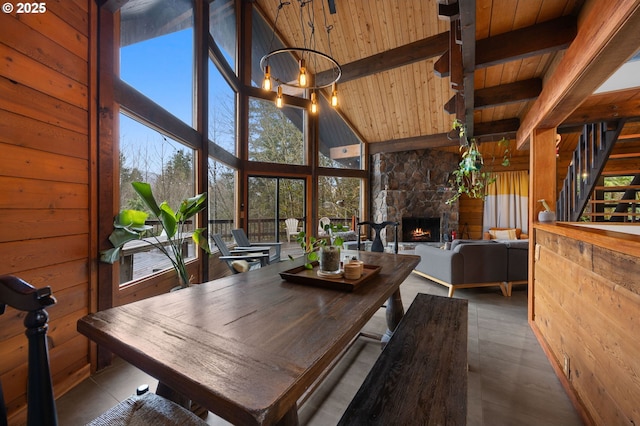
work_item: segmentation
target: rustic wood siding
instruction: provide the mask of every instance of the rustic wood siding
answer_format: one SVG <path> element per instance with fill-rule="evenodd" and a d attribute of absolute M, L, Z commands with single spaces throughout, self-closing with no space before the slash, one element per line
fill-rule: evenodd
<path fill-rule="evenodd" d="M 91 220 L 90 183 L 91 178 L 90 95 L 90 2 L 86 0 L 46 2 L 47 12 L 40 14 L 0 14 L 0 159 L 0 260 L 0 274 L 16 275 L 37 286 L 51 286 L 58 303 L 50 309 L 49 335 L 51 364 L 56 396 L 61 395 L 89 374 L 89 343 L 76 332 L 76 320 L 88 313 L 90 302 Z M 6 314 L 0 316 L 0 375 L 12 425 L 23 422 L 26 401 L 27 357 L 23 323 L 24 315 L 8 307 Z"/>
<path fill-rule="evenodd" d="M 640 263 L 637 256 L 603 247 L 596 243 L 536 229 L 535 272 L 533 295 L 535 316 L 533 324 L 561 378 L 571 389 L 594 424 L 640 424 L 640 411 L 637 406 L 640 399 L 640 341 L 637 336 L 640 329 L 640 318 L 638 314 L 640 306 Z M 565 359 L 568 359 L 569 373 L 565 372 Z"/>

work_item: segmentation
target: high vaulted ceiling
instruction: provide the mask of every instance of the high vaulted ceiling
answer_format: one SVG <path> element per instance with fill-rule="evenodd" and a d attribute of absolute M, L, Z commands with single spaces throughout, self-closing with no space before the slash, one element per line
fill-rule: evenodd
<path fill-rule="evenodd" d="M 602 29 L 619 35 L 616 44 L 617 54 L 601 52 L 615 48 L 592 37 L 593 52 L 586 52 L 598 65 L 584 65 L 594 77 L 572 76 L 572 82 L 558 82 L 556 71 L 571 63 L 573 53 L 569 49 L 582 25 L 594 25 L 594 10 L 606 6 L 599 0 L 348 0 L 316 0 L 312 3 L 316 19 L 316 49 L 332 54 L 343 67 L 343 75 L 339 83 L 340 112 L 369 146 L 369 152 L 392 151 L 458 145 L 448 137 L 454 117 L 462 119 L 482 142 L 519 136 L 518 145 L 526 149 L 532 126 L 557 126 L 613 117 L 606 105 L 596 112 L 598 102 L 614 105 L 622 115 L 639 116 L 640 88 L 588 102 L 591 113 L 582 113 L 576 109 L 594 89 L 640 48 L 640 33 L 628 22 L 638 22 L 639 0 L 610 2 L 621 15 L 607 17 L 618 20 L 616 28 Z M 303 46 L 298 0 L 290 0 L 290 4 L 282 7 L 276 29 L 287 46 Z M 280 0 L 256 0 L 259 9 L 272 26 Z M 331 49 L 327 47 L 324 16 L 333 28 L 330 33 Z M 456 38 L 450 40 L 450 28 L 455 28 L 456 21 L 460 23 Z M 335 6 L 335 14 L 329 13 L 329 6 Z M 456 100 L 455 85 L 461 96 Z M 589 47 L 589 40 L 578 40 Z"/>

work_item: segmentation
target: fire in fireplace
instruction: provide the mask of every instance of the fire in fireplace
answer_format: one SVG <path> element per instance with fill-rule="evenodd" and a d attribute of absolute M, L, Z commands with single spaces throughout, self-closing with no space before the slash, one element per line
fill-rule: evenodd
<path fill-rule="evenodd" d="M 408 217 L 402 219 L 402 242 L 436 242 L 440 241 L 440 218 L 424 218 Z"/>

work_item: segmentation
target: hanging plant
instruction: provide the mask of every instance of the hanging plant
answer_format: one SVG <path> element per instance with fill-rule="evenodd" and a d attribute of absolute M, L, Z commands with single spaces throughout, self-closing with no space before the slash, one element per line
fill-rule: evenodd
<path fill-rule="evenodd" d="M 454 193 L 445 203 L 450 204 L 456 201 L 464 194 L 472 198 L 485 198 L 487 187 L 496 180 L 492 167 L 484 168 L 484 160 L 477 143 L 475 139 L 467 137 L 466 126 L 459 120 L 455 118 L 452 129 L 457 131 L 461 141 L 460 151 L 461 153 L 461 160 L 456 168 L 451 174 L 450 183 L 454 189 Z M 500 147 L 504 147 L 503 156 L 501 166 L 506 167 L 510 165 L 510 153 L 508 140 L 502 138 L 498 143 Z M 495 161 L 495 156 L 491 163 L 491 167 Z"/>

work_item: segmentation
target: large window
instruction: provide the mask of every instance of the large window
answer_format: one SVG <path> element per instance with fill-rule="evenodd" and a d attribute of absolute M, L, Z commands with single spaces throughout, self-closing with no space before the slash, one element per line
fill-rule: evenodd
<path fill-rule="evenodd" d="M 248 224 L 250 238 L 255 241 L 284 241 L 286 237 L 286 230 L 285 219 L 294 217 L 300 221 L 299 226 L 303 226 L 305 214 L 305 204 L 304 200 L 305 188 L 305 183 L 304 179 L 273 177 L 250 177 L 248 190 L 251 195 L 249 199 L 248 214 L 249 219 Z"/>
<path fill-rule="evenodd" d="M 212 61 L 209 61 L 209 91 L 208 98 L 209 124 L 208 139 L 232 154 L 236 154 L 236 95 Z"/>
<path fill-rule="evenodd" d="M 275 106 L 273 102 L 254 98 L 249 103 L 250 110 L 249 115 L 249 160 L 254 161 L 287 164 L 305 164 L 304 136 L 302 131 L 304 114 L 302 109 L 286 106 L 280 109 Z"/>
<path fill-rule="evenodd" d="M 212 234 L 219 233 L 225 238 L 230 240 L 231 230 L 234 226 L 236 198 L 236 171 L 213 158 L 209 158 L 208 165 L 208 176 L 209 222 L 209 232 Z"/>
<path fill-rule="evenodd" d="M 121 8 L 120 55 L 120 78 L 189 125 L 193 126 L 193 65 L 194 61 L 193 32 L 193 6 L 191 0 L 174 0 L 170 2 L 151 3 L 141 0 L 132 0 Z"/>
<path fill-rule="evenodd" d="M 361 179 L 357 178 L 352 178 L 323 176 L 318 179 L 318 217 L 328 217 L 334 222 L 343 224 L 351 227 L 352 217 L 360 218 L 361 214 Z"/>
<path fill-rule="evenodd" d="M 195 195 L 194 184 L 194 151 L 177 141 L 168 137 L 133 119 L 124 114 L 120 114 L 120 209 L 132 209 L 150 212 L 133 190 L 131 183 L 137 181 L 149 182 L 158 203 L 166 201 L 173 210 L 177 210 L 182 200 Z M 121 275 L 121 284 L 132 279 L 137 279 L 159 271 L 171 268 L 171 264 L 165 256 L 153 250 L 136 250 L 133 256 L 133 270 Z M 153 231 L 157 236 L 163 231 L 160 223 L 150 217 L 148 224 L 154 227 Z M 188 258 L 194 258 L 194 246 L 190 243 Z M 192 224 L 188 230 L 194 230 Z"/>

